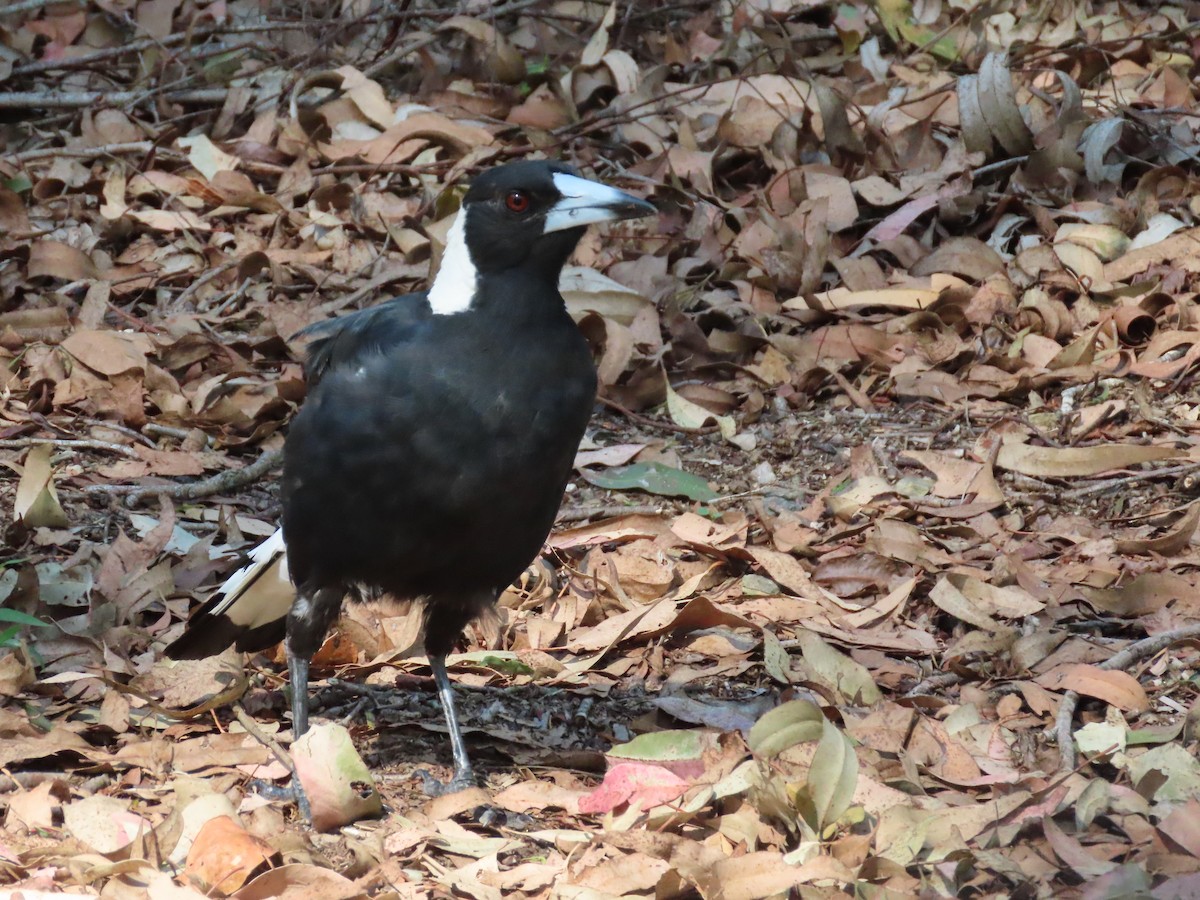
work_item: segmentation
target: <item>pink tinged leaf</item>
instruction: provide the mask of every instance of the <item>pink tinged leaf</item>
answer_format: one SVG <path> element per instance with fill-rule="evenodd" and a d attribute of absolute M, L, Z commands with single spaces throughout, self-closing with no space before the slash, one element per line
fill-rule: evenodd
<path fill-rule="evenodd" d="M 623 763 L 615 766 L 607 772 L 601 785 L 593 792 L 579 799 L 579 811 L 585 814 L 599 814 L 608 812 L 623 804 L 636 802 L 642 810 L 670 802 L 683 794 L 690 787 L 688 782 L 661 766 L 636 763 Z"/>

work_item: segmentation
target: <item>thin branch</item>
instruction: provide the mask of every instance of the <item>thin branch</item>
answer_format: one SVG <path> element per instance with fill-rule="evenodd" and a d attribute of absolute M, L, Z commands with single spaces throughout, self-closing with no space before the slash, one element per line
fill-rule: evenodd
<path fill-rule="evenodd" d="M 920 696 L 929 695 L 938 690 L 954 686 L 962 682 L 962 676 L 956 673 L 948 672 L 943 672 L 932 675 L 918 683 L 904 694 L 905 699 Z"/>
<path fill-rule="evenodd" d="M 678 425 L 673 422 L 654 419 L 640 414 L 628 409 L 619 403 L 609 398 L 598 396 L 598 401 L 603 405 L 619 413 L 629 420 L 645 426 L 680 433 L 702 435 L 714 433 L 719 430 L 717 426 L 703 426 L 699 428 L 690 428 Z"/>
<path fill-rule="evenodd" d="M 215 267 L 211 268 L 185 288 L 175 300 L 175 305 L 179 307 L 191 300 L 192 296 L 202 287 L 231 269 L 236 268 L 242 260 L 234 257 Z"/>
<path fill-rule="evenodd" d="M 20 2 L 14 3 L 6 6 L 0 7 L 0 17 L 40 9 L 48 5 L 56 0 L 20 0 Z"/>
<path fill-rule="evenodd" d="M 313 22 L 267 21 L 259 23 L 236 25 L 218 25 L 170 34 L 161 39 L 146 38 L 121 44 L 117 46 L 70 58 L 34 61 L 12 68 L 12 77 L 36 74 L 48 71 L 78 69 L 149 49 L 162 49 L 191 42 L 199 42 L 208 37 L 219 35 L 235 35 L 310 29 L 315 26 Z M 232 51 L 247 46 L 243 44 L 233 44 L 224 49 Z M 368 16 L 361 20 L 365 23 L 376 17 Z"/>
<path fill-rule="evenodd" d="M 229 469 L 209 478 L 194 482 L 168 485 L 95 485 L 84 488 L 85 493 L 116 495 L 127 495 L 125 505 L 132 508 L 146 497 L 153 497 L 164 494 L 174 500 L 193 500 L 243 487 L 257 480 L 281 464 L 283 456 L 282 449 L 263 453 L 256 461 L 240 469 Z"/>
<path fill-rule="evenodd" d="M 1174 643 L 1200 637 L 1200 624 L 1194 624 L 1156 635 L 1134 643 L 1097 666 L 1103 670 L 1124 670 L 1135 663 L 1152 656 Z M 1055 731 L 1060 755 L 1059 770 L 1064 771 L 1075 769 L 1075 747 L 1073 739 L 1073 720 L 1079 697 L 1076 691 L 1067 691 L 1061 699 L 1056 719 Z"/>
<path fill-rule="evenodd" d="M 1200 464 L 1194 463 L 1188 463 L 1182 465 L 1131 473 L 1119 477 L 1101 480 L 1063 493 L 1062 497 L 1072 499 L 1078 499 L 1092 494 L 1105 492 L 1138 481 L 1183 475 L 1200 470 Z"/>
<path fill-rule="evenodd" d="M 65 92 L 54 89 L 41 91 L 0 93 L 0 109 L 40 109 L 85 108 L 97 106 L 133 106 L 154 95 L 151 91 L 110 91 Z M 170 101 L 181 103 L 208 104 L 223 103 L 228 95 L 228 88 L 209 88 L 205 89 L 167 91 L 159 95 Z"/>
<path fill-rule="evenodd" d="M 668 504 L 656 505 L 643 505 L 631 506 L 615 505 L 580 507 L 568 507 L 561 510 L 556 518 L 556 523 L 568 523 L 588 520 L 595 518 L 609 518 L 630 515 L 660 515 Z"/>
<path fill-rule="evenodd" d="M 129 154 L 156 152 L 160 155 L 181 161 L 186 161 L 186 156 L 176 151 L 169 150 L 157 145 L 152 141 L 117 143 L 88 148 L 42 147 L 5 155 L 1 158 L 10 163 L 22 163 L 47 158 L 55 159 L 64 158 L 87 160 Z"/>
<path fill-rule="evenodd" d="M 87 449 L 102 450 L 126 456 L 135 459 L 141 459 L 132 448 L 120 444 L 92 439 L 72 439 L 38 438 L 30 437 L 16 439 L 0 440 L 0 449 L 25 449 L 34 445 L 50 445 L 57 449 Z"/>
<path fill-rule="evenodd" d="M 209 37 L 235 35 L 244 35 L 303 30 L 315 30 L 321 26 L 314 21 L 267 20 L 257 23 L 213 25 L 175 33 L 160 38 L 144 38 L 76 57 L 28 62 L 13 68 L 11 76 L 25 76 L 49 71 L 79 69 L 152 48 L 164 49 L 177 45 L 200 42 Z M 395 20 L 448 19 L 458 14 L 458 10 L 449 8 L 428 10 L 394 10 L 364 15 L 351 21 L 338 23 L 343 27 L 357 26 Z M 52 0 L 25 0 L 33 8 L 42 6 Z M 235 43 L 226 48 L 232 50 L 247 46 Z M 492 14 L 505 14 L 503 9 Z"/>
<path fill-rule="evenodd" d="M 126 426 L 117 423 L 91 417 L 80 416 L 75 420 L 91 426 L 111 431 L 115 433 L 122 434 L 153 449 L 155 445 L 154 441 L 146 435 Z"/>

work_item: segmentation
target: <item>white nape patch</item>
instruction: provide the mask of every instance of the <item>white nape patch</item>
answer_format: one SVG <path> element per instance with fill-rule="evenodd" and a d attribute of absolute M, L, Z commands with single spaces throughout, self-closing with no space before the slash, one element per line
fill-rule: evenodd
<path fill-rule="evenodd" d="M 469 212 L 464 208 L 459 211 L 447 235 L 447 242 L 438 273 L 428 293 L 428 299 L 434 315 L 450 315 L 467 311 L 470 307 L 476 291 L 478 272 L 471 258 L 466 241 L 466 219 Z"/>
<path fill-rule="evenodd" d="M 629 218 L 629 207 L 643 202 L 629 194 L 604 184 L 559 172 L 552 175 L 555 187 L 562 196 L 547 212 L 543 230 L 545 234 L 596 223 Z"/>
<path fill-rule="evenodd" d="M 226 612 L 248 588 L 256 582 L 275 561 L 280 560 L 275 574 L 282 583 L 290 586 L 283 533 L 280 527 L 266 540 L 253 549 L 249 554 L 250 562 L 230 576 L 218 591 L 222 596 L 222 600 L 210 611 L 214 616 Z"/>

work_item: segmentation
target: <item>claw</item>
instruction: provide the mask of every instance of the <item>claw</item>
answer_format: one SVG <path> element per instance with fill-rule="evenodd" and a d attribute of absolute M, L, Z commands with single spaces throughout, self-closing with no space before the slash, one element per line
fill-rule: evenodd
<path fill-rule="evenodd" d="M 294 779 L 293 784 L 286 787 L 271 784 L 255 778 L 250 783 L 251 789 L 260 796 L 270 800 L 296 801 L 298 811 L 308 825 L 312 825 L 312 815 L 310 803 L 299 781 Z"/>
<path fill-rule="evenodd" d="M 454 776 L 448 781 L 442 781 L 433 777 L 429 771 L 424 769 L 418 770 L 413 774 L 421 781 L 423 790 L 430 798 L 436 798 L 477 786 L 477 782 L 473 770 L 468 768 L 464 771 L 456 770 Z"/>

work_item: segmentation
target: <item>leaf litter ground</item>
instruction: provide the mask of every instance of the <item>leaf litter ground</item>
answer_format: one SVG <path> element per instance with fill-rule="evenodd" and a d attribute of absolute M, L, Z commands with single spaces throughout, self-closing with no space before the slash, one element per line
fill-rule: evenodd
<path fill-rule="evenodd" d="M 729 8 L 513 2 L 476 16 L 419 4 L 340 16 L 320 37 L 288 9 L 234 2 L 210 7 L 142 2 L 121 22 L 106 9 L 21 5 L 0 33 L 0 357 L 0 496 L 13 511 L 0 583 L 0 880 L 23 888 L 103 892 L 109 896 L 551 896 L 1188 897 L 1200 894 L 1200 767 L 1196 763 L 1197 397 L 1195 29 L 1189 4 L 1013 3 L 1010 10 L 748 4 Z M 587 237 L 562 288 L 598 360 L 603 394 L 554 535 L 493 618 L 469 630 L 453 667 L 484 786 L 431 802 L 416 791 L 415 769 L 445 764 L 440 712 L 405 608 L 349 609 L 318 658 L 317 714 L 343 722 L 374 777 L 387 815 L 318 834 L 246 784 L 286 775 L 269 745 L 286 730 L 278 654 L 173 665 L 160 656 L 192 608 L 278 520 L 270 467 L 303 390 L 295 332 L 309 323 L 424 284 L 457 202 L 444 181 L 536 149 L 566 155 L 606 180 L 654 195 L 660 221 Z M 333 805 L 364 812 L 380 800 L 354 783 Z M 341 754 L 335 733 L 323 731 L 317 757 Z"/>

